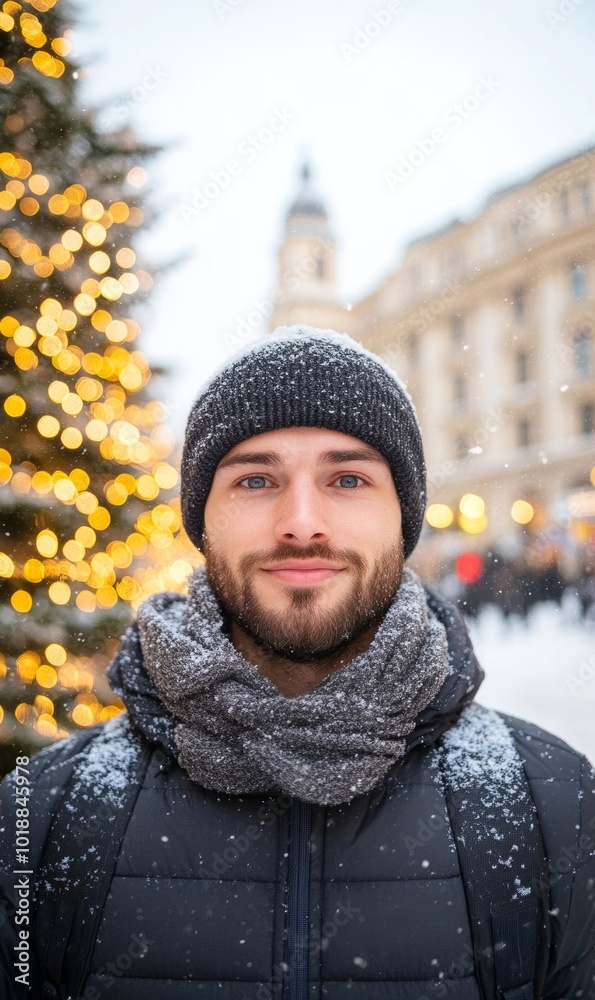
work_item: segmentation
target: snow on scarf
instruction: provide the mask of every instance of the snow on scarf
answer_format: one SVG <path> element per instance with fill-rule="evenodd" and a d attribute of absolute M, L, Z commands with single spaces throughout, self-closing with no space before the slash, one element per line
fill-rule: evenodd
<path fill-rule="evenodd" d="M 154 594 L 138 609 L 137 624 L 144 663 L 162 701 L 174 719 L 174 732 L 179 762 L 193 780 L 207 788 L 231 794 L 283 792 L 309 802 L 331 805 L 342 803 L 370 790 L 405 753 L 406 738 L 414 729 L 417 715 L 430 704 L 449 672 L 448 647 L 445 627 L 427 604 L 425 592 L 417 575 L 407 567 L 399 588 L 368 649 L 322 681 L 308 693 L 290 699 L 236 650 L 226 634 L 221 609 L 208 581 L 204 565 L 190 575 L 188 596 L 169 591 Z"/>

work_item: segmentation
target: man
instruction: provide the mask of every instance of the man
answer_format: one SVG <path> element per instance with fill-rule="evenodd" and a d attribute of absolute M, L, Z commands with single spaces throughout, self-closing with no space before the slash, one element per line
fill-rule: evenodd
<path fill-rule="evenodd" d="M 21 925 L 13 854 L 4 856 L 3 996 L 18 997 L 14 963 L 28 964 L 22 929 L 26 925 L 34 997 L 187 998 L 428 998 L 535 1000 L 595 996 L 595 787 L 588 763 L 565 744 L 533 726 L 476 708 L 472 701 L 483 676 L 458 611 L 427 589 L 404 563 L 418 540 L 425 509 L 425 471 L 419 427 L 406 389 L 385 365 L 346 336 L 301 326 L 282 330 L 228 364 L 204 387 L 189 415 L 182 462 L 182 516 L 188 535 L 206 560 L 189 578 L 188 594 L 158 593 L 143 603 L 108 672 L 127 709 L 119 718 L 37 754 L 30 766 L 32 824 L 41 847 L 34 849 L 31 924 Z M 5 843 L 15 831 L 14 786 L 5 778 Z"/>

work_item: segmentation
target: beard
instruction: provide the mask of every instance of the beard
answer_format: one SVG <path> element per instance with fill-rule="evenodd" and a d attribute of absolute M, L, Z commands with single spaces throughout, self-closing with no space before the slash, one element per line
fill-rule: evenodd
<path fill-rule="evenodd" d="M 397 542 L 384 550 L 374 565 L 370 566 L 361 555 L 350 550 L 333 550 L 321 542 L 299 550 L 293 545 L 281 545 L 273 552 L 256 552 L 242 557 L 237 571 L 232 570 L 230 564 L 206 542 L 204 549 L 207 574 L 212 588 L 226 615 L 242 627 L 261 648 L 280 657 L 296 662 L 304 663 L 321 661 L 349 646 L 369 627 L 383 618 L 401 583 L 404 563 L 403 540 L 402 535 Z M 349 566 L 353 579 L 348 591 L 336 606 L 325 607 L 319 587 L 286 587 L 285 592 L 290 606 L 282 610 L 268 608 L 259 599 L 255 591 L 254 578 L 260 565 L 301 558 L 319 558 Z"/>

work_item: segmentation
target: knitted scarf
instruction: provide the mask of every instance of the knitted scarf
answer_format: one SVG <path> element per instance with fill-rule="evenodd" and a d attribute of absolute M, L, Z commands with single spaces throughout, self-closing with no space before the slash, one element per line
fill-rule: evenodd
<path fill-rule="evenodd" d="M 347 802 L 374 787 L 404 754 L 407 736 L 413 731 L 418 714 L 429 705 L 450 671 L 446 629 L 428 605 L 421 581 L 409 567 L 404 570 L 403 580 L 368 649 L 317 684 L 310 692 L 289 699 L 237 651 L 226 634 L 222 610 L 209 584 L 204 565 L 192 572 L 187 596 L 169 591 L 154 594 L 138 609 L 137 624 L 144 664 L 165 707 L 173 717 L 178 759 L 191 778 L 205 787 L 230 794 L 283 792 L 309 802 L 331 805 Z"/>

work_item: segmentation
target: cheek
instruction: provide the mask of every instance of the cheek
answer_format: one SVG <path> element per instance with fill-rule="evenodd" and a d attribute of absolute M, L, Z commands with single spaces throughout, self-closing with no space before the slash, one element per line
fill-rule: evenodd
<path fill-rule="evenodd" d="M 270 516 L 262 505 L 250 502 L 233 491 L 222 496 L 212 491 L 207 500 L 204 517 L 205 527 L 208 539 L 222 551 L 230 551 L 235 554 L 265 543 L 270 532 Z"/>

